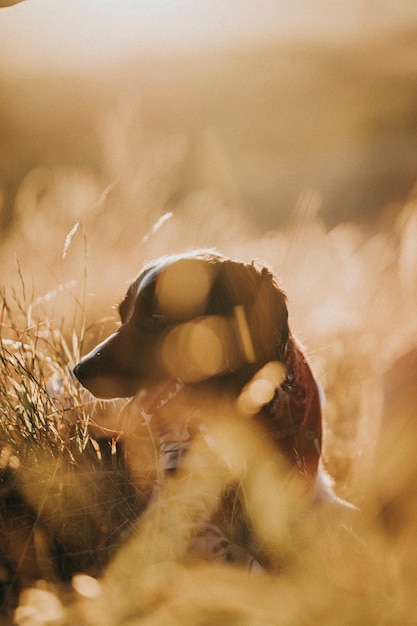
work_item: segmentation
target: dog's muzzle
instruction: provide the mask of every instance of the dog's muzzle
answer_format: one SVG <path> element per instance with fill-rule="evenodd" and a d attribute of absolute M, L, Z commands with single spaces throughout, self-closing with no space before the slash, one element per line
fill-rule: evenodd
<path fill-rule="evenodd" d="M 128 361 L 124 353 L 123 346 L 120 341 L 120 335 L 115 333 L 97 346 L 89 353 L 74 367 L 73 372 L 76 377 L 83 386 L 95 396 L 99 398 L 104 398 L 127 397 L 132 396 L 138 391 L 138 376 L 129 368 L 123 364 Z"/>

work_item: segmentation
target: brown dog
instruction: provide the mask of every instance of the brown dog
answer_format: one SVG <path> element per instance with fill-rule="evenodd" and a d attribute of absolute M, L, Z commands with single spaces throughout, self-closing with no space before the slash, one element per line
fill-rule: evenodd
<path fill-rule="evenodd" d="M 139 521 L 143 533 L 155 532 L 154 545 L 184 546 L 183 556 L 237 563 L 256 570 L 259 564 L 276 567 L 286 550 L 285 541 L 280 544 L 278 560 L 270 554 L 276 554 L 278 507 L 291 511 L 293 505 L 284 503 L 289 478 L 295 469 L 295 483 L 304 491 L 305 486 L 318 499 L 336 499 L 318 473 L 321 439 L 321 410 L 318 387 L 305 359 L 290 333 L 285 296 L 269 269 L 229 259 L 216 253 L 205 251 L 165 257 L 147 266 L 132 283 L 119 307 L 121 327 L 81 360 L 74 370 L 76 377 L 93 394 L 102 398 L 133 397 L 120 412 L 119 427 L 126 464 L 141 499 L 148 500 L 147 515 Z M 268 510 L 274 538 L 271 546 L 264 527 L 263 514 Z M 170 518 L 175 510 L 177 531 L 165 541 L 161 539 L 172 525 Z M 172 473 L 179 477 L 179 481 L 170 481 Z M 143 544 L 151 545 L 148 537 Z M 166 514 L 161 516 L 161 505 Z"/>
<path fill-rule="evenodd" d="M 321 442 L 321 411 L 318 387 L 305 359 L 290 333 L 285 296 L 271 272 L 266 268 L 229 259 L 216 253 L 203 251 L 165 257 L 147 266 L 131 284 L 119 308 L 121 327 L 81 360 L 74 370 L 76 377 L 94 395 L 101 398 L 130 397 L 141 391 L 141 412 L 149 415 L 164 404 L 178 382 L 189 388 L 209 391 L 211 395 L 227 393 L 249 404 L 248 413 L 254 414 L 266 430 L 269 437 L 295 466 L 313 481 L 317 471 Z M 271 376 L 267 382 L 263 379 L 256 385 L 258 373 L 269 364 L 274 382 L 271 390 Z"/>

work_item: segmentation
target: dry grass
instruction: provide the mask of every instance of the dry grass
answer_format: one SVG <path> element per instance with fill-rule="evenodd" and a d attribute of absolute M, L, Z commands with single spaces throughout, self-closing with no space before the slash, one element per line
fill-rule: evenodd
<path fill-rule="evenodd" d="M 279 270 L 288 291 L 293 328 L 301 327 L 327 396 L 325 455 L 339 492 L 353 499 L 362 509 L 356 518 L 347 520 L 337 512 L 301 511 L 291 492 L 282 491 L 282 477 L 262 481 L 264 501 L 274 508 L 259 532 L 289 542 L 292 564 L 278 575 L 249 578 L 241 570 L 214 565 L 193 565 L 183 561 L 180 539 L 169 531 L 161 509 L 149 512 L 133 535 L 137 537 L 121 549 L 98 587 L 92 578 L 75 578 L 76 593 L 70 596 L 42 583 L 34 587 L 35 577 L 56 580 L 56 573 L 51 574 L 49 535 L 53 533 L 76 562 L 71 572 L 99 573 L 137 513 L 128 486 L 122 485 L 116 457 L 104 466 L 100 448 L 88 434 L 89 421 L 97 419 L 97 411 L 74 383 L 69 371 L 87 342 L 98 340 L 104 324 L 85 329 L 84 308 L 65 287 L 39 300 L 26 293 L 22 280 L 22 295 L 3 296 L 2 325 L 1 425 L 8 452 L 3 452 L 4 491 L 20 489 L 35 515 L 29 530 L 28 513 L 19 556 L 4 542 L 4 551 L 18 560 L 30 589 L 21 596 L 18 624 L 214 624 L 354 624 L 412 624 L 415 581 L 413 527 L 416 515 L 403 493 L 406 480 L 400 467 L 407 466 L 401 437 L 388 463 L 396 478 L 394 491 L 385 489 L 386 474 L 377 467 L 381 420 L 398 417 L 382 413 L 383 389 L 381 379 L 394 355 L 413 344 L 414 322 L 411 305 L 415 297 L 414 247 L 410 245 L 417 215 L 413 200 L 402 209 L 391 231 L 380 229 L 370 238 L 353 225 L 342 225 L 326 233 L 316 214 L 311 196 L 301 205 L 299 216 L 285 233 L 270 235 L 260 241 L 241 240 L 226 245 L 226 252 L 247 257 L 260 249 L 263 258 Z M 174 218 L 161 224 L 148 240 L 149 249 L 171 245 L 172 239 L 164 229 L 183 234 Z M 173 545 L 176 559 L 167 564 L 164 550 L 171 554 Z M 27 552 L 34 542 L 35 549 L 28 566 Z M 387 518 L 385 509 L 394 502 L 394 513 Z M 67 321 L 67 327 L 55 326 L 57 318 Z M 7 467 L 14 472 L 14 483 L 5 472 Z M 75 316 L 66 304 L 69 296 Z M 169 495 L 177 501 L 184 493 Z M 4 517 L 6 532 L 11 522 Z"/>
<path fill-rule="evenodd" d="M 415 623 L 414 598 L 417 577 L 414 532 L 416 516 L 413 498 L 414 459 L 408 442 L 414 438 L 415 393 L 407 390 L 404 405 L 384 404 L 387 371 L 396 356 L 415 346 L 416 254 L 417 205 L 413 195 L 406 204 L 387 207 L 380 220 L 367 230 L 351 222 L 326 229 L 321 218 L 322 197 L 316 188 L 302 194 L 290 218 L 280 230 L 263 234 L 246 215 L 217 132 L 207 131 L 203 138 L 202 178 L 188 180 L 178 196 L 178 181 L 184 181 L 184 160 L 195 158 L 184 134 L 131 132 L 136 120 L 126 107 L 103 119 L 99 132 L 102 148 L 100 173 L 87 167 L 34 168 L 19 185 L 16 202 L 16 225 L 0 249 L 6 288 L 2 295 L 1 324 L 0 427 L 3 444 L 0 456 L 1 548 L 0 577 L 8 591 L 4 598 L 3 623 L 10 624 L 17 570 L 25 588 L 17 615 L 18 626 L 74 625 L 227 625 L 370 624 L 390 626 Z M 199 247 L 215 247 L 227 255 L 264 261 L 276 271 L 288 296 L 291 327 L 304 343 L 326 394 L 324 455 L 338 492 L 359 505 L 359 513 L 349 520 L 337 511 L 317 511 L 300 505 L 296 494 L 284 488 L 281 473 L 256 475 L 262 499 L 252 499 L 252 514 L 268 511 L 258 524 L 261 539 L 290 552 L 289 565 L 278 574 L 249 577 L 241 570 L 210 564 L 191 564 L 183 557 L 181 538 L 169 531 L 166 508 L 153 508 L 137 527 L 134 522 L 142 507 L 124 473 L 114 443 L 100 442 L 100 432 L 111 433 L 118 408 L 97 406 L 77 387 L 69 371 L 82 352 L 115 327 L 116 316 L 111 307 L 123 296 L 126 286 L 143 262 L 159 255 Z M 410 412 L 404 433 L 386 444 L 385 425 L 399 423 Z M 174 487 L 169 497 L 177 501 L 185 496 Z M 91 425 L 98 421 L 102 427 L 91 436 Z M 102 579 L 96 581 L 111 558 L 111 565 Z M 58 566 L 50 556 L 59 546 Z M 133 539 L 119 549 L 125 537 L 133 532 Z M 68 579 L 79 573 L 72 589 Z M 15 251 L 22 269 L 16 270 Z"/>

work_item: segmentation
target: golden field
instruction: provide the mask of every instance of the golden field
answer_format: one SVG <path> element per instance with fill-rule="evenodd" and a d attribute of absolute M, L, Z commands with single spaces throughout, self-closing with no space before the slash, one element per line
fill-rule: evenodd
<path fill-rule="evenodd" d="M 20 626 L 55 624 L 205 624 L 239 625 L 358 624 L 417 624 L 414 607 L 417 578 L 415 527 L 416 359 L 395 360 L 416 348 L 417 248 L 417 201 L 413 188 L 417 180 L 415 32 L 341 46 L 272 47 L 167 60 L 144 60 L 99 72 L 94 76 L 14 76 L 0 71 L 2 226 L 0 253 L 2 284 L 1 467 L 3 500 L 17 489 L 32 509 L 2 507 L 1 576 L 12 588 L 5 563 L 13 563 L 28 589 L 22 594 L 16 619 Z M 272 481 L 279 495 L 264 489 L 275 500 L 263 529 L 266 537 L 287 537 L 295 564 L 278 574 L 249 577 L 238 569 L 202 564 L 147 562 L 147 547 L 170 541 L 156 525 L 139 533 L 127 551 L 122 549 L 101 586 L 96 580 L 113 549 L 112 528 L 119 541 L 138 513 L 131 489 L 118 469 L 105 467 L 97 442 L 89 440 L 88 421 L 106 423 L 106 409 L 88 402 L 67 373 L 83 352 L 116 326 L 115 306 L 144 262 L 167 253 L 205 247 L 246 260 L 258 259 L 274 269 L 287 295 L 291 329 L 302 342 L 326 396 L 324 456 L 338 493 L 360 509 L 353 517 L 301 509 L 278 475 Z M 78 577 L 72 591 L 69 581 L 56 580 L 44 540 L 44 527 L 68 548 L 66 568 L 84 566 L 91 578 Z M 4 623 L 8 625 L 15 600 L 13 589 L 4 592 Z M 89 555 L 69 567 L 72 552 L 90 549 Z M 295 524 L 304 539 L 298 543 L 291 533 Z"/>

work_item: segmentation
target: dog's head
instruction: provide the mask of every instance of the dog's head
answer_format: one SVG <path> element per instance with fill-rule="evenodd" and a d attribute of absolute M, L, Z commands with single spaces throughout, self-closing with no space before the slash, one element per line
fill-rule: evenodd
<path fill-rule="evenodd" d="M 179 380 L 187 385 L 207 381 L 234 381 L 237 388 L 243 386 L 259 368 L 270 361 L 282 360 L 289 334 L 285 297 L 268 269 L 232 260 L 211 252 L 199 252 L 165 257 L 146 267 L 131 284 L 124 299 L 119 306 L 121 325 L 118 330 L 83 358 L 74 370 L 76 377 L 94 395 L 104 398 L 133 396 L 142 388 L 159 382 Z"/>

